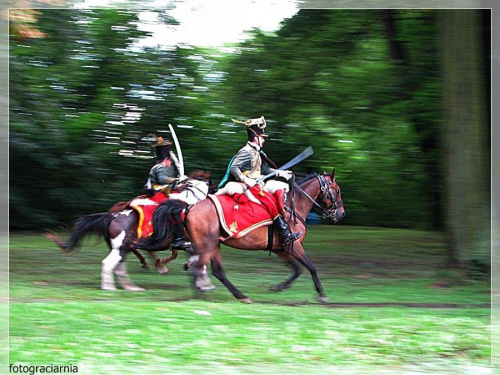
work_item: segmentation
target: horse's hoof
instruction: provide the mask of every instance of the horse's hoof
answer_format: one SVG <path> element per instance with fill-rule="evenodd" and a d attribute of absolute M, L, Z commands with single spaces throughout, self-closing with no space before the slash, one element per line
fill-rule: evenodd
<path fill-rule="evenodd" d="M 114 286 L 101 286 L 101 290 L 106 291 L 115 291 L 118 289 Z"/>
<path fill-rule="evenodd" d="M 164 267 L 160 269 L 158 269 L 158 273 L 162 275 L 167 274 L 169 271 L 169 269 L 165 267 Z"/>
<path fill-rule="evenodd" d="M 145 291 L 145 289 L 141 287 L 136 286 L 134 287 L 127 287 L 126 290 L 132 292 L 140 292 Z"/>
<path fill-rule="evenodd" d="M 202 287 L 198 287 L 197 289 L 202 292 L 206 292 L 214 290 L 216 288 L 213 284 L 212 286 Z"/>
<path fill-rule="evenodd" d="M 149 266 L 146 264 L 141 266 L 143 267 L 141 268 L 148 269 L 149 269 Z"/>
<path fill-rule="evenodd" d="M 250 299 L 251 298 L 246 297 L 247 298 L 243 298 L 239 300 L 243 303 L 250 304 L 254 302 Z"/>
<path fill-rule="evenodd" d="M 319 296 L 321 297 L 318 297 L 318 302 L 323 303 L 328 303 L 328 301 L 327 297 L 323 296 Z"/>
<path fill-rule="evenodd" d="M 285 287 L 281 285 L 277 285 L 269 288 L 272 292 L 282 292 L 285 288 Z"/>
<path fill-rule="evenodd" d="M 215 285 L 212 284 L 208 276 L 206 275 L 202 275 L 195 280 L 195 286 L 198 290 L 203 291 L 210 291 L 216 288 Z"/>

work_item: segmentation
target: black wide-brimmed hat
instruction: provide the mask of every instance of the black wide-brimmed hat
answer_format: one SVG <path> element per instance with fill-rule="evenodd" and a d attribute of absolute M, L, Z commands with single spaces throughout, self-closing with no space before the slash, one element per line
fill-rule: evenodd
<path fill-rule="evenodd" d="M 251 141 L 257 136 L 261 136 L 268 137 L 264 130 L 267 124 L 264 116 L 259 117 L 261 118 L 249 119 L 242 121 L 231 119 L 235 123 L 245 124 L 247 132 L 248 140 Z"/>
<path fill-rule="evenodd" d="M 172 142 L 167 139 L 162 138 L 164 137 L 153 135 L 155 134 L 151 134 L 147 136 L 157 140 L 153 143 L 150 143 L 150 147 L 154 147 L 156 152 L 158 162 L 159 161 L 161 161 L 170 156 L 170 152 L 172 144 Z"/>

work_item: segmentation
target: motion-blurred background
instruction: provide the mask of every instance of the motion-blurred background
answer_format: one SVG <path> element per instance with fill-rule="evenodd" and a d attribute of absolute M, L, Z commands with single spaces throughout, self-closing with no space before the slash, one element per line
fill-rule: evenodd
<path fill-rule="evenodd" d="M 182 23 L 175 16 L 176 6 L 162 10 L 82 9 L 11 9 L 9 13 L 10 30 L 9 63 L 10 122 L 10 229 L 40 229 L 68 224 L 79 215 L 107 210 L 114 203 L 139 195 L 155 156 L 144 138 L 149 132 L 169 138 L 168 123 L 174 125 L 182 146 L 187 172 L 202 169 L 210 172 L 215 183 L 222 179 L 229 161 L 246 140 L 245 128 L 230 121 L 263 116 L 268 120 L 266 153 L 280 166 L 311 144 L 315 154 L 293 170 L 299 176 L 309 172 L 336 169 L 347 213 L 342 225 L 412 228 L 446 232 L 449 243 L 449 265 L 490 264 L 490 55 L 491 11 L 474 9 L 313 10 L 307 9 L 290 11 L 275 30 L 261 30 L 257 21 L 244 38 L 213 45 L 174 39 Z M 244 21 L 229 12 L 219 24 L 199 23 L 197 32 L 209 36 Z"/>

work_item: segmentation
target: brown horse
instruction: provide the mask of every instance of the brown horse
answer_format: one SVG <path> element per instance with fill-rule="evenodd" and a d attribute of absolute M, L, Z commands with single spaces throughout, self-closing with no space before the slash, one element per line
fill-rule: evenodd
<path fill-rule="evenodd" d="M 288 288 L 291 284 L 302 272 L 300 264 L 306 267 L 310 271 L 320 302 L 325 302 L 326 298 L 315 267 L 312 261 L 307 257 L 302 244 L 307 233 L 305 219 L 313 207 L 321 210 L 325 218 L 331 219 L 335 223 L 341 220 L 345 215 L 340 189 L 335 179 L 335 170 L 330 175 L 327 171 L 320 175 L 316 173 L 307 176 L 298 183 L 294 182 L 285 202 L 287 212 L 286 216 L 293 232 L 301 231 L 303 235 L 296 241 L 284 247 L 277 233 L 274 233 L 271 250 L 291 266 L 294 272 L 287 280 L 274 287 L 273 291 L 281 291 Z M 189 209 L 187 205 L 179 201 L 168 201 L 159 206 L 153 217 L 153 224 L 154 230 L 152 236 L 139 240 L 134 246 L 143 249 L 152 249 L 165 240 L 165 236 L 171 231 L 172 220 L 179 220 L 182 212 L 186 215 L 184 224 L 191 238 L 195 253 L 200 257 L 194 265 L 193 271 L 195 287 L 203 291 L 205 286 L 201 283 L 202 269 L 210 261 L 213 275 L 223 283 L 237 299 L 247 303 L 251 303 L 250 299 L 232 284 L 227 278 L 223 269 L 220 247 L 223 230 L 218 219 L 218 213 L 211 199 L 206 199 Z M 230 238 L 224 241 L 225 245 L 235 248 L 247 250 L 264 250 L 268 245 L 268 227 L 261 227 L 240 238 Z"/>

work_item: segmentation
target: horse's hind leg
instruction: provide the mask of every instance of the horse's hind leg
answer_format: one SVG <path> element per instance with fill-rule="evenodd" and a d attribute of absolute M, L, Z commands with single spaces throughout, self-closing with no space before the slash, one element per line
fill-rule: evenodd
<path fill-rule="evenodd" d="M 102 261 L 101 284 L 101 290 L 107 290 L 111 291 L 116 289 L 113 272 L 119 263 L 122 259 L 119 249 L 112 249 L 106 258 Z"/>
<path fill-rule="evenodd" d="M 217 286 L 213 285 L 208 275 L 206 265 L 202 265 L 201 272 L 193 270 L 191 272 L 195 278 L 195 287 L 202 291 L 209 291 L 215 289 Z M 185 271 L 189 271 L 191 268 L 191 266 L 197 266 L 199 259 L 199 255 L 192 255 L 188 260 L 188 261 L 184 266 Z"/>
<path fill-rule="evenodd" d="M 122 260 L 116 267 L 114 272 L 117 276 L 118 280 L 120 284 L 125 290 L 130 291 L 136 292 L 139 291 L 144 291 L 145 289 L 138 286 L 134 283 L 132 281 L 129 277 L 126 268 L 126 264 L 125 260 Z"/>
<path fill-rule="evenodd" d="M 101 286 L 101 290 L 116 290 L 114 279 L 114 274 L 117 275 L 120 285 L 125 289 L 131 291 L 135 291 L 144 290 L 133 283 L 128 276 L 124 262 L 125 256 L 130 250 L 131 240 L 127 235 L 126 230 L 121 230 L 120 232 L 116 231 L 114 233 L 119 233 L 110 239 L 108 244 L 111 250 L 107 257 L 102 261 Z"/>
<path fill-rule="evenodd" d="M 214 256 L 212 257 L 211 262 L 212 272 L 215 277 L 222 282 L 224 286 L 226 286 L 235 297 L 241 301 L 247 303 L 252 303 L 251 299 L 249 298 L 233 285 L 227 278 L 225 274 L 224 270 L 222 266 L 220 251 L 220 246 L 216 252 Z"/>
<path fill-rule="evenodd" d="M 280 252 L 276 254 L 285 261 L 293 270 L 293 274 L 285 281 L 271 288 L 271 290 L 276 292 L 280 292 L 290 287 L 290 286 L 302 273 L 302 269 L 299 263 L 290 253 L 286 252 Z"/>

